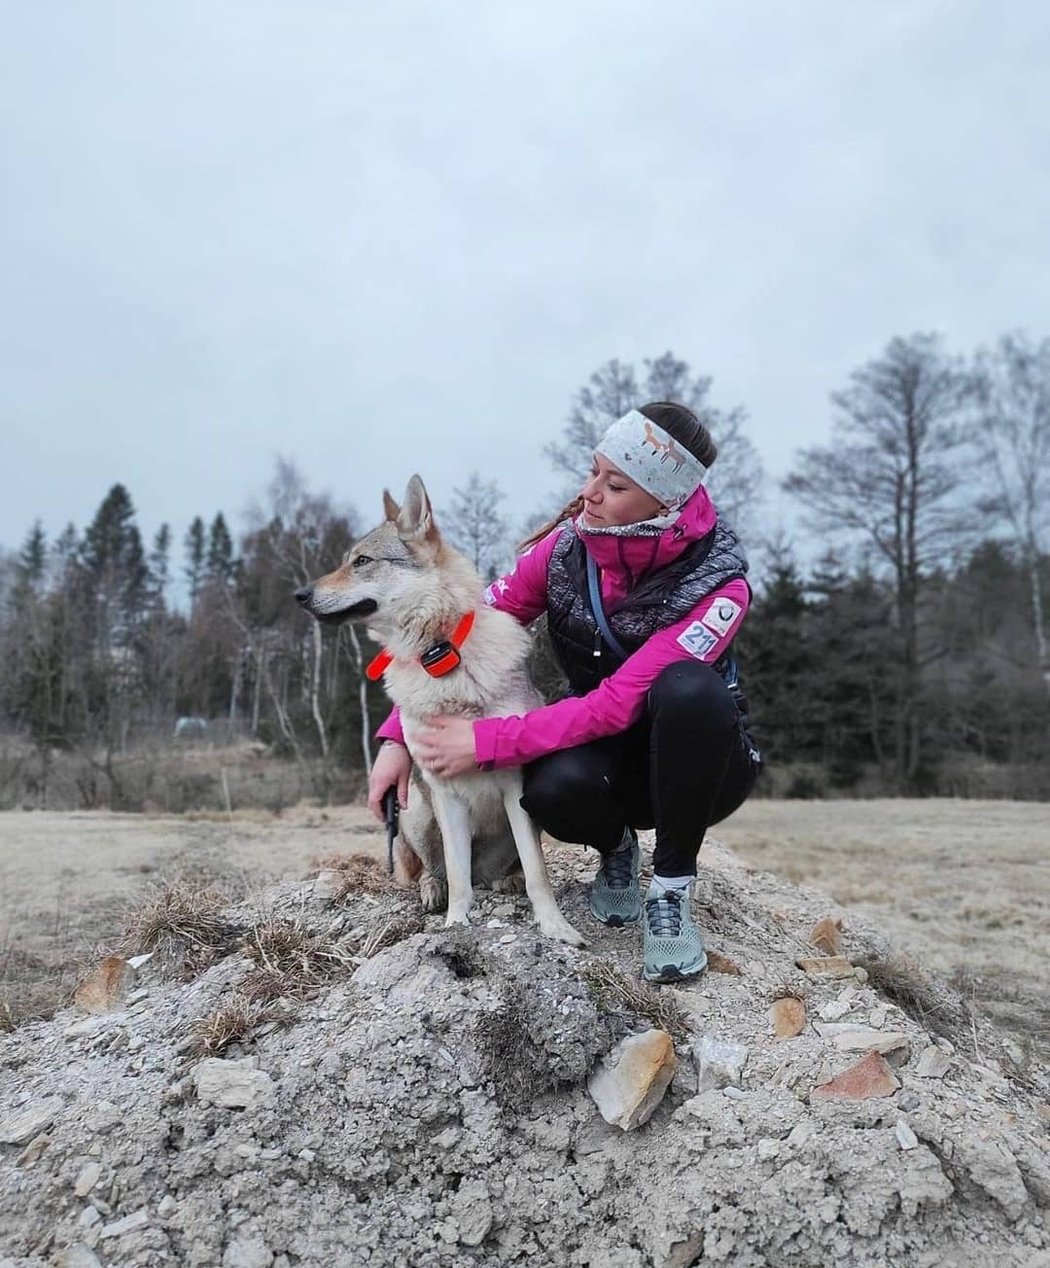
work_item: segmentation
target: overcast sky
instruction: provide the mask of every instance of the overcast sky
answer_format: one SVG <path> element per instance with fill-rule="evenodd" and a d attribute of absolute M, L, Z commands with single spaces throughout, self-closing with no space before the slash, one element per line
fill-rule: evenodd
<path fill-rule="evenodd" d="M 146 533 L 167 519 L 180 539 L 193 514 L 238 516 L 267 481 L 277 452 L 294 457 L 311 484 L 377 519 L 380 490 L 420 470 L 440 505 L 473 467 L 502 484 L 514 513 L 535 509 L 558 484 L 540 451 L 560 430 L 573 393 L 602 362 L 674 352 L 714 378 L 714 403 L 747 406 L 750 434 L 774 477 L 786 471 L 795 447 L 828 437 L 828 393 L 896 334 L 936 328 L 961 352 L 1016 326 L 1048 336 L 1050 217 L 1050 7 L 1040 0 L 998 4 L 951 0 L 756 2 L 578 0 L 522 5 L 343 0 L 128 0 L 0 1 L 0 279 L 0 545 L 16 547 L 38 515 L 52 534 L 71 518 L 82 528 L 113 481 L 129 486 Z"/>

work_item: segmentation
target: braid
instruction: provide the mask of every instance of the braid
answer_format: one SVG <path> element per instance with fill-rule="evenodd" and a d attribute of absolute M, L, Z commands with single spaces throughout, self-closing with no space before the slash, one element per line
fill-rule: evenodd
<path fill-rule="evenodd" d="M 519 544 L 517 548 L 519 553 L 523 553 L 545 537 L 551 531 L 567 519 L 574 519 L 582 512 L 584 505 L 582 496 L 578 495 L 567 503 L 559 513 Z"/>

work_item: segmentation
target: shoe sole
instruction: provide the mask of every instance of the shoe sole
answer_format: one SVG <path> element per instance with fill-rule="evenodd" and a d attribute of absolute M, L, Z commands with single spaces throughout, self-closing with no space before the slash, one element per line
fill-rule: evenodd
<path fill-rule="evenodd" d="M 643 979 L 649 982 L 667 984 L 681 981 L 685 979 L 699 975 L 707 968 L 707 958 L 706 953 L 701 960 L 697 961 L 696 966 L 682 968 L 672 965 L 667 965 L 650 972 L 643 966 Z"/>
<path fill-rule="evenodd" d="M 637 916 L 625 918 L 615 915 L 607 917 L 600 915 L 591 908 L 590 913 L 597 921 L 611 928 L 620 928 L 637 924 L 641 917 L 641 912 Z"/>

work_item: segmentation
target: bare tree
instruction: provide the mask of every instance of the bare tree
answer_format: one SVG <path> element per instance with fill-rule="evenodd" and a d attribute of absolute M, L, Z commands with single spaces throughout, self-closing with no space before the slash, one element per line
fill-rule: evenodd
<path fill-rule="evenodd" d="M 919 704 L 924 650 L 919 646 L 922 587 L 933 569 L 947 562 L 961 545 L 966 524 L 957 494 L 961 481 L 965 430 L 963 412 L 973 381 L 957 362 L 945 355 L 935 335 L 919 334 L 892 340 L 882 356 L 853 372 L 849 388 L 832 395 L 834 438 L 829 446 L 800 451 L 797 467 L 784 484 L 807 507 L 812 525 L 821 533 L 852 534 L 890 569 L 895 598 L 894 631 L 886 646 L 886 671 L 896 682 L 894 777 L 901 790 L 914 784 L 922 757 Z"/>
<path fill-rule="evenodd" d="M 453 501 L 442 517 L 444 529 L 454 545 L 471 560 L 477 572 L 490 581 L 495 578 L 508 553 L 508 522 L 497 511 L 505 496 L 495 481 L 483 481 L 477 471 L 472 471 L 465 486 L 453 488 Z"/>
<path fill-rule="evenodd" d="M 982 502 L 982 509 L 1008 528 L 1029 584 L 1032 622 L 1038 666 L 1046 688 L 1050 694 L 1050 651 L 1047 644 L 1040 568 L 1050 519 L 1050 339 L 1034 344 L 1023 333 L 1004 336 L 992 351 L 982 350 L 977 357 L 977 419 L 973 440 L 979 462 L 986 465 L 994 484 L 994 495 Z"/>

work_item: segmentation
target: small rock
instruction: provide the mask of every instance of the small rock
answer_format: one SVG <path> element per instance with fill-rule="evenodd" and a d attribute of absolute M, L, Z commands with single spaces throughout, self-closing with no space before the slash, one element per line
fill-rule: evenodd
<path fill-rule="evenodd" d="M 81 1011 L 93 1014 L 101 1014 L 109 1012 L 122 1003 L 136 971 L 123 957 L 111 955 L 104 958 L 98 968 L 75 989 L 74 1002 Z"/>
<path fill-rule="evenodd" d="M 820 1019 L 826 1022 L 837 1022 L 851 1012 L 851 1005 L 849 1001 L 838 998 L 827 1002 L 819 1011 Z"/>
<path fill-rule="evenodd" d="M 228 1245 L 222 1257 L 222 1268 L 270 1268 L 274 1258 L 273 1253 L 261 1238 L 253 1236 L 235 1236 Z"/>
<path fill-rule="evenodd" d="M 493 1226 L 493 1212 L 489 1194 L 483 1180 L 467 1180 L 462 1183 L 452 1202 L 452 1212 L 458 1231 L 458 1243 L 470 1247 L 480 1246 Z"/>
<path fill-rule="evenodd" d="M 85 1118 L 85 1125 L 93 1134 L 104 1135 L 113 1130 L 122 1120 L 121 1112 L 115 1104 L 105 1100 L 97 1102 L 88 1112 Z"/>
<path fill-rule="evenodd" d="M 54 1261 L 56 1268 L 102 1268 L 101 1262 L 92 1249 L 85 1242 L 77 1242 L 59 1252 Z"/>
<path fill-rule="evenodd" d="M 125 1217 L 107 1224 L 102 1229 L 101 1236 L 103 1240 L 121 1236 L 144 1229 L 149 1223 L 149 1216 L 146 1208 L 142 1208 L 137 1211 Z"/>
<path fill-rule="evenodd" d="M 869 979 L 869 975 L 866 969 L 862 966 L 856 966 L 853 970 L 853 976 L 858 983 L 858 984 L 863 985 L 867 983 Z"/>
<path fill-rule="evenodd" d="M 698 1093 L 720 1089 L 729 1084 L 738 1084 L 749 1055 L 749 1049 L 742 1044 L 720 1040 L 707 1036 L 701 1036 L 692 1044 L 692 1055 L 698 1078 Z"/>
<path fill-rule="evenodd" d="M 775 1036 L 779 1038 L 792 1038 L 801 1033 L 806 1023 L 806 1011 L 804 1001 L 795 997 L 784 997 L 773 1002 L 769 1013 L 771 1026 Z"/>
<path fill-rule="evenodd" d="M 26 1170 L 32 1169 L 50 1144 L 52 1139 L 50 1135 L 43 1133 L 32 1139 L 16 1160 L 16 1164 Z"/>
<path fill-rule="evenodd" d="M 92 1206 L 89 1205 L 84 1207 L 78 1219 L 78 1225 L 83 1228 L 89 1229 L 100 1223 L 102 1218 L 98 1211 Z"/>
<path fill-rule="evenodd" d="M 268 1074 L 255 1068 L 255 1059 L 229 1060 L 210 1058 L 199 1063 L 191 1073 L 199 1101 L 206 1104 L 213 1104 L 228 1108 L 251 1108 L 272 1102 L 274 1095 L 274 1082 Z"/>
<path fill-rule="evenodd" d="M 769 1161 L 779 1156 L 781 1147 L 779 1141 L 769 1138 L 763 1138 L 758 1141 L 757 1151 L 760 1161 Z"/>
<path fill-rule="evenodd" d="M 709 950 L 707 954 L 707 971 L 713 973 L 741 976 L 743 970 L 729 957 L 717 951 Z"/>
<path fill-rule="evenodd" d="M 508 934 L 501 936 L 498 940 L 501 945 L 509 945 L 515 943 L 517 940 L 517 936 L 512 933 L 508 933 Z"/>
<path fill-rule="evenodd" d="M 914 1149 L 918 1146 L 918 1139 L 915 1133 L 909 1125 L 903 1120 L 898 1120 L 895 1129 L 896 1138 L 901 1149 L 907 1151 Z"/>
<path fill-rule="evenodd" d="M 842 920 L 826 917 L 816 922 L 810 932 L 809 939 L 811 944 L 825 956 L 836 957 L 840 954 L 842 943 L 841 935 Z"/>
<path fill-rule="evenodd" d="M 871 1011 L 868 1021 L 870 1026 L 876 1029 L 881 1029 L 886 1023 L 888 1016 L 887 1010 L 881 1007 L 877 1007 Z"/>
<path fill-rule="evenodd" d="M 722 1089 L 723 1095 L 728 1098 L 734 1100 L 742 1100 L 746 1099 L 747 1093 L 740 1087 L 729 1085 Z"/>
<path fill-rule="evenodd" d="M 64 1103 L 61 1097 L 51 1096 L 32 1103 L 26 1108 L 0 1123 L 0 1144 L 25 1144 L 45 1131 L 64 1107 Z"/>
<path fill-rule="evenodd" d="M 910 1050 L 910 1041 L 907 1035 L 901 1032 L 884 1032 L 865 1027 L 859 1027 L 849 1023 L 816 1023 L 815 1028 L 822 1038 L 828 1040 L 842 1052 L 877 1052 L 883 1054 Z"/>
<path fill-rule="evenodd" d="M 672 1037 L 663 1030 L 652 1029 L 642 1034 L 628 1036 L 606 1055 L 588 1081 L 588 1089 L 605 1121 L 629 1131 L 645 1123 L 659 1105 L 673 1076 L 675 1068 L 675 1054 Z"/>
<path fill-rule="evenodd" d="M 686 1239 L 672 1243 L 666 1255 L 661 1259 L 654 1261 L 658 1264 L 658 1268 L 689 1268 L 698 1262 L 698 1258 L 703 1250 L 704 1236 L 702 1231 L 689 1235 Z"/>
<path fill-rule="evenodd" d="M 913 1091 L 908 1090 L 901 1093 L 898 1099 L 898 1107 L 905 1112 L 910 1112 L 919 1108 L 921 1104 L 921 1098 Z"/>
<path fill-rule="evenodd" d="M 873 1051 L 861 1061 L 825 1083 L 814 1088 L 810 1094 L 810 1101 L 828 1099 L 861 1100 L 892 1095 L 901 1085 L 882 1056 Z"/>
<path fill-rule="evenodd" d="M 149 953 L 140 954 L 129 958 L 127 962 L 133 970 L 139 970 L 142 966 L 150 961 L 154 956 L 156 952 L 147 952 Z"/>
<path fill-rule="evenodd" d="M 71 1039 L 83 1038 L 95 1035 L 107 1024 L 104 1019 L 93 1015 L 82 1018 L 65 1028 L 63 1032 L 64 1037 Z"/>
<path fill-rule="evenodd" d="M 312 1149 L 304 1148 L 298 1154 L 299 1159 L 309 1164 L 314 1162 L 316 1158 L 316 1153 Z"/>
<path fill-rule="evenodd" d="M 448 1127 L 434 1137 L 434 1145 L 443 1152 L 446 1152 L 454 1147 L 459 1141 L 462 1135 L 462 1129 L 455 1127 Z"/>
<path fill-rule="evenodd" d="M 926 1078 L 943 1078 L 950 1067 L 950 1057 L 937 1046 L 930 1045 L 921 1051 L 913 1072 L 919 1077 Z"/>
<path fill-rule="evenodd" d="M 165 1219 L 169 1218 L 175 1214 L 178 1208 L 178 1204 L 175 1198 L 170 1194 L 165 1194 L 157 1205 L 157 1212 L 160 1217 Z"/>
<path fill-rule="evenodd" d="M 796 960 L 796 966 L 812 977 L 828 979 L 843 978 L 854 976 L 854 968 L 847 958 L 839 956 L 815 958 L 803 957 Z"/>
<path fill-rule="evenodd" d="M 74 1187 L 74 1193 L 77 1198 L 84 1198 L 90 1193 L 97 1183 L 101 1174 L 101 1165 L 96 1162 L 90 1162 L 82 1166 L 77 1176 Z"/>

